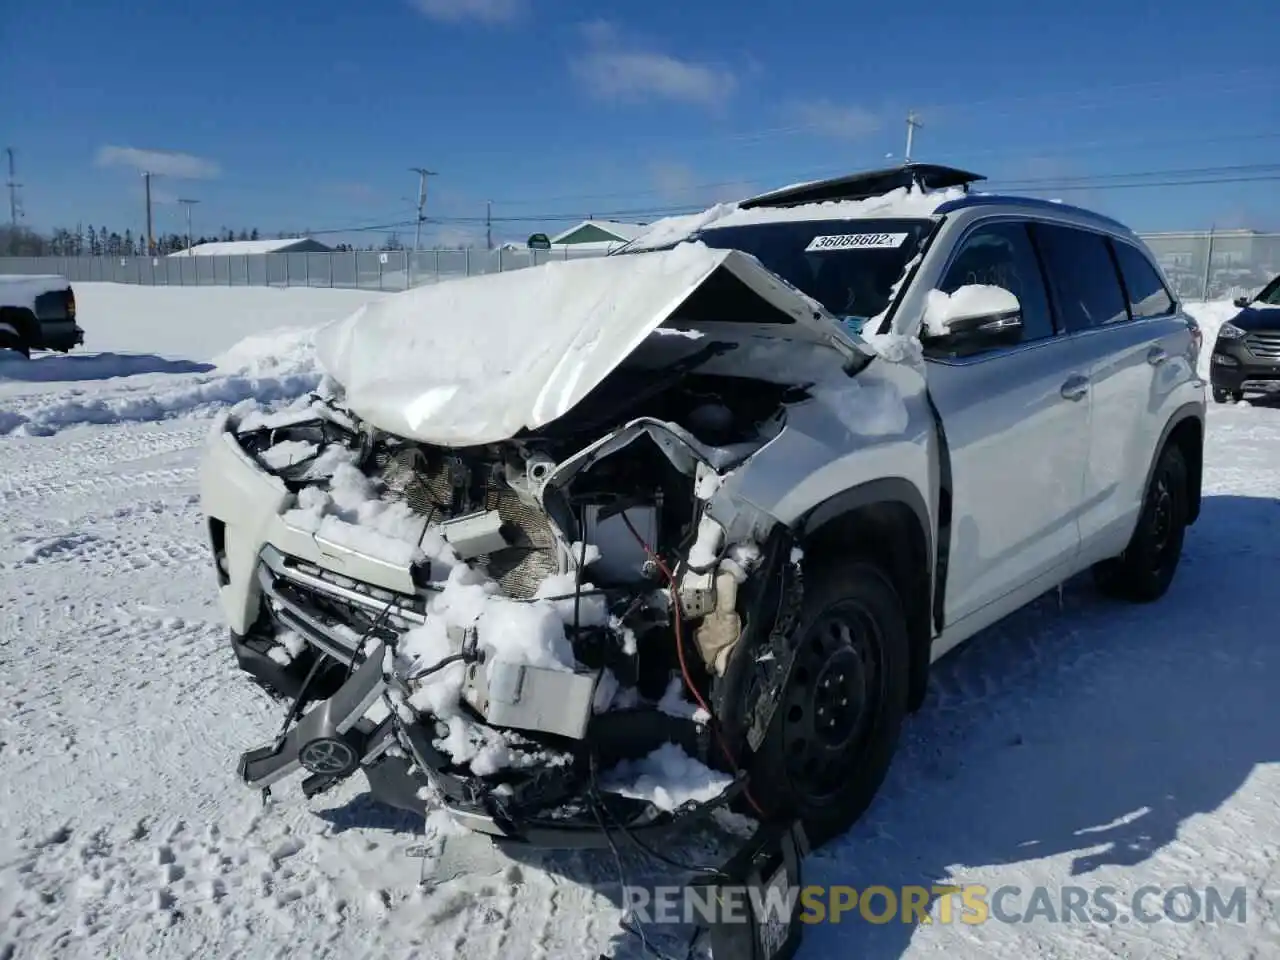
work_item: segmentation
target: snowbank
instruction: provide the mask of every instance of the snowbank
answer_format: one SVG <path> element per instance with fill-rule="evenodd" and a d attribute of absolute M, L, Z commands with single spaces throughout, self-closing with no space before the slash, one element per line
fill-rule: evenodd
<path fill-rule="evenodd" d="M 0 399 L 0 435 L 12 433 L 45 436 L 75 425 L 162 421 L 187 416 L 208 416 L 249 399 L 268 404 L 291 400 L 315 390 L 323 377 L 315 362 L 310 330 L 286 329 L 275 333 L 251 336 L 200 368 L 210 372 L 177 378 L 154 373 L 104 381 L 95 389 L 76 387 L 57 392 Z M 84 358 L 68 358 L 56 361 L 65 364 Z M 0 367 L 0 378 L 9 367 L 8 361 Z"/>
<path fill-rule="evenodd" d="M 374 291 L 334 289 L 251 287 L 155 287 L 110 283 L 73 283 L 77 301 L 77 321 L 85 329 L 87 350 L 146 354 L 209 361 L 247 337 L 284 327 L 317 326 L 346 315 L 386 294 Z"/>

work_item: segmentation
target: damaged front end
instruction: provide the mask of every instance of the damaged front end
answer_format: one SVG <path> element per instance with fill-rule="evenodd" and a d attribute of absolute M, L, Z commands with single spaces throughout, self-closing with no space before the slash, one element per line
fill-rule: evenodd
<path fill-rule="evenodd" d="M 377 797 L 417 812 L 440 803 L 472 829 L 544 844 L 596 843 L 602 814 L 631 829 L 659 826 L 734 799 L 742 788 L 737 759 L 762 733 L 780 684 L 781 658 L 736 657 L 743 645 L 764 654 L 796 605 L 799 580 L 787 529 L 747 505 L 718 496 L 723 480 L 780 432 L 795 388 L 684 374 L 639 405 L 626 384 L 629 419 L 591 442 L 607 398 L 526 436 L 473 448 L 445 448 L 386 435 L 323 403 L 293 423 L 230 422 L 236 444 L 289 491 L 282 523 L 320 545 L 320 556 L 298 556 L 270 542 L 260 552 L 255 576 L 262 606 L 250 633 L 235 640 L 242 666 L 295 703 L 281 737 L 241 759 L 240 775 L 249 786 L 265 788 L 305 770 L 304 791 L 313 796 L 363 768 Z M 731 682 L 733 709 L 710 721 Z"/>
<path fill-rule="evenodd" d="M 342 386 L 280 414 L 237 410 L 214 437 L 202 487 L 222 592 L 240 665 L 293 703 L 279 737 L 240 759 L 244 783 L 262 790 L 301 770 L 306 794 L 317 794 L 363 768 L 376 797 L 418 813 L 440 804 L 473 830 L 544 845 L 597 845 L 611 826 L 657 829 L 744 797 L 757 815 L 741 769 L 762 740 L 780 696 L 802 587 L 791 528 L 735 493 L 731 481 L 785 432 L 789 410 L 812 399 L 812 385 L 827 373 L 842 379 L 868 359 L 813 303 L 742 254 L 699 248 L 522 271 L 401 294 L 426 314 L 472 308 L 479 329 L 503 306 L 519 302 L 542 327 L 530 347 L 499 330 L 472 333 L 494 344 L 485 355 L 429 338 L 376 304 L 328 333 L 320 356 Z"/>

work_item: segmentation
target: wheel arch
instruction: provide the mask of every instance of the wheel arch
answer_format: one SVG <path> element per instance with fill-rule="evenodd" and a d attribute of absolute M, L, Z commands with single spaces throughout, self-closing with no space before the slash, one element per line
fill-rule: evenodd
<path fill-rule="evenodd" d="M 904 604 L 909 638 L 909 710 L 917 710 L 925 697 L 932 639 L 932 597 L 935 546 L 931 520 L 923 493 L 906 478 L 879 478 L 846 490 L 811 508 L 795 525 L 795 538 L 804 553 L 804 564 L 823 557 L 846 556 L 854 552 L 883 564 Z"/>
<path fill-rule="evenodd" d="M 37 344 L 39 340 L 39 324 L 35 315 L 30 309 L 12 306 L 0 307 L 0 340 L 16 337 L 18 346 L 25 344 L 31 346 Z"/>
<path fill-rule="evenodd" d="M 1172 415 L 1164 427 L 1150 463 L 1142 490 L 1149 489 L 1152 475 L 1161 456 L 1169 444 L 1176 444 L 1182 454 L 1188 469 L 1189 499 L 1187 521 L 1189 525 L 1198 519 L 1201 507 L 1204 457 L 1204 415 L 1202 407 L 1194 402 L 1182 406 Z"/>

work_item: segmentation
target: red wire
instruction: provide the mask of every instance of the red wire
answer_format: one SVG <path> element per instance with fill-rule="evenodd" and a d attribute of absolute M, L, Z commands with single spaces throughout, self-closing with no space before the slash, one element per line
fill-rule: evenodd
<path fill-rule="evenodd" d="M 686 662 L 682 632 L 682 613 L 674 576 L 671 571 L 636 531 L 624 511 L 622 517 L 627 526 L 642 548 L 658 567 L 670 586 L 674 613 L 674 629 L 678 661 L 684 683 L 698 705 L 711 720 L 712 731 L 723 754 L 733 768 L 736 776 L 739 770 L 739 765 L 723 738 L 715 719 L 714 714 L 694 684 Z M 752 795 L 748 786 L 744 784 L 744 794 L 752 807 L 762 818 L 766 816 L 763 809 Z"/>

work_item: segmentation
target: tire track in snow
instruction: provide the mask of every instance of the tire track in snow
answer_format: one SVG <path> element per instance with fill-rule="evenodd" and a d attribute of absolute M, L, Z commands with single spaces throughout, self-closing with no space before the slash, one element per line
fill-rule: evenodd
<path fill-rule="evenodd" d="M 0 489 L 0 506 L 37 498 L 44 501 L 73 497 L 81 498 L 106 492 L 128 491 L 132 493 L 139 490 L 158 487 L 189 488 L 197 474 L 197 466 L 187 466 L 128 473 L 79 474 L 30 478 L 26 476 L 5 489 Z"/>

